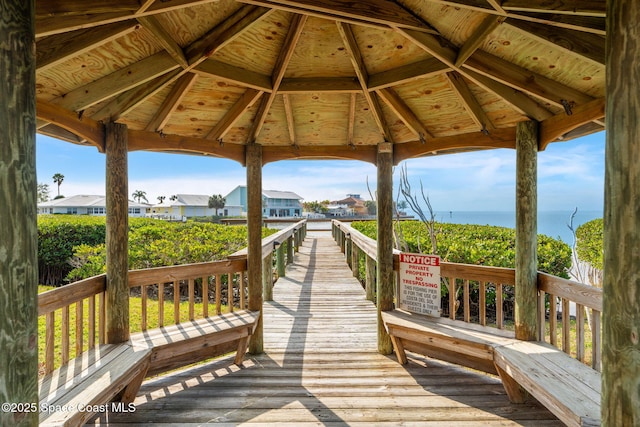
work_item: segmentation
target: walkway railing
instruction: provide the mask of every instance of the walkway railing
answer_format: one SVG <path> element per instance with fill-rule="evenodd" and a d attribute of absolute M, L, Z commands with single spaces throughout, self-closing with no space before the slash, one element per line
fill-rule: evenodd
<path fill-rule="evenodd" d="M 246 275 L 247 253 L 245 248 L 220 261 L 136 270 L 129 271 L 130 302 L 130 326 L 132 330 L 141 331 L 171 323 L 209 317 L 232 311 L 236 308 L 245 308 L 248 300 Z M 41 374 L 48 373 L 91 348 L 106 342 L 105 306 L 106 274 L 102 274 L 39 294 L 38 299 L 39 335 L 45 339 L 41 344 L 39 361 Z M 275 265 L 280 276 L 284 275 L 284 264 L 292 262 L 294 252 L 302 242 L 306 233 L 306 221 L 303 220 L 262 240 L 262 250 L 265 299 L 270 295 L 274 276 L 274 255 L 277 260 Z"/>
<path fill-rule="evenodd" d="M 538 286 L 539 340 L 548 342 L 599 371 L 601 364 L 601 333 L 602 289 L 538 272 Z M 515 269 L 441 262 L 440 267 L 443 288 L 442 315 L 452 319 L 505 329 L 513 327 Z M 360 278 L 366 290 L 367 297 L 375 303 L 377 243 L 347 224 L 333 219 L 332 224 L 333 237 L 341 248 L 355 276 Z M 394 250 L 394 271 L 399 272 L 399 251 Z M 575 319 L 570 315 L 572 304 L 575 308 Z M 585 323 L 585 312 L 589 321 Z"/>

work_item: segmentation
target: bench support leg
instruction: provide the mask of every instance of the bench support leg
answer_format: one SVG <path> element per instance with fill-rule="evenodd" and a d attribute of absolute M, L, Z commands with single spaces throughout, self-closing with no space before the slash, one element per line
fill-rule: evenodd
<path fill-rule="evenodd" d="M 121 402 L 126 403 L 132 403 L 137 395 L 143 381 L 146 376 L 148 369 L 150 365 L 150 361 L 148 358 L 143 365 L 142 363 L 139 373 L 135 376 L 133 378 L 120 394 L 117 399 Z"/>
<path fill-rule="evenodd" d="M 395 352 L 399 363 L 405 365 L 403 364 L 407 364 L 407 359 L 405 350 L 403 345 L 401 339 L 394 336 L 395 335 L 390 335 Z"/>
<path fill-rule="evenodd" d="M 511 403 L 523 403 L 526 399 L 527 393 L 509 374 L 496 364 L 495 363 L 495 367 L 502 381 L 505 390 L 508 396 Z"/>
<path fill-rule="evenodd" d="M 236 355 L 234 360 L 234 364 L 238 366 L 241 366 L 248 347 L 250 336 L 249 334 L 248 336 L 244 337 L 239 340 Z"/>

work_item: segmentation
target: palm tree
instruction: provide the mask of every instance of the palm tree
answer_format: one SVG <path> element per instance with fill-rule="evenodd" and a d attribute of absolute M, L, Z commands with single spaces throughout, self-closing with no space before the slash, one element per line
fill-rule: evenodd
<path fill-rule="evenodd" d="M 157 198 L 159 202 L 159 204 L 162 204 L 163 202 L 166 198 L 166 196 L 158 196 Z"/>
<path fill-rule="evenodd" d="M 57 173 L 53 175 L 53 182 L 56 183 L 57 183 L 57 187 L 58 191 L 57 190 L 58 196 L 59 198 L 60 194 L 60 186 L 64 179 L 64 175 L 60 174 L 61 173 Z"/>
<path fill-rule="evenodd" d="M 141 199 L 148 203 L 148 201 L 146 197 L 146 192 L 145 192 L 141 190 L 135 190 L 133 194 L 132 195 L 133 199 L 137 201 L 139 204 Z"/>
<path fill-rule="evenodd" d="M 216 211 L 216 215 L 218 212 L 218 210 L 224 208 L 226 201 L 224 197 L 221 196 L 223 195 L 217 194 L 219 195 L 214 195 L 210 196 L 208 203 L 208 207 L 210 208 L 214 208 Z"/>

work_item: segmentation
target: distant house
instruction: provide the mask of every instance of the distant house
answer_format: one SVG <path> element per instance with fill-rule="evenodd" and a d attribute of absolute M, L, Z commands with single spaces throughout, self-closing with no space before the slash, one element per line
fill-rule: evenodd
<path fill-rule="evenodd" d="M 218 213 L 215 208 L 208 208 L 209 199 L 210 195 L 176 194 L 162 203 L 151 206 L 149 212 L 149 216 L 164 219 L 178 219 L 209 216 L 223 214 L 224 210 L 220 208 Z"/>
<path fill-rule="evenodd" d="M 365 201 L 361 198 L 359 194 L 347 194 L 346 198 L 341 200 L 332 201 L 329 207 L 331 216 L 332 212 L 334 216 L 357 215 L 367 215 L 368 213 L 367 208 L 364 203 Z"/>
<path fill-rule="evenodd" d="M 81 215 L 106 216 L 106 196 L 94 195 L 77 195 L 74 196 L 62 198 L 40 203 L 37 205 L 38 214 L 66 214 Z M 129 200 L 129 216 L 136 217 L 144 217 L 150 205 Z"/>
<path fill-rule="evenodd" d="M 263 206 L 262 213 L 264 217 L 300 217 L 302 213 L 302 197 L 290 191 L 263 190 L 262 195 Z M 247 186 L 238 186 L 225 197 L 226 203 L 225 208 L 236 211 L 239 210 L 241 215 L 246 216 L 247 208 Z"/>

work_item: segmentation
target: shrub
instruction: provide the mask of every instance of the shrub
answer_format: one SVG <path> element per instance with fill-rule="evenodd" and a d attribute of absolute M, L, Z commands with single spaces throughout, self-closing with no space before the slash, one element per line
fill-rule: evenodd
<path fill-rule="evenodd" d="M 588 263 L 595 268 L 601 271 L 603 270 L 603 258 L 604 254 L 603 233 L 603 219 L 599 218 L 585 223 L 579 226 L 576 231 L 577 243 L 576 248 L 577 254 L 579 259 Z"/>

